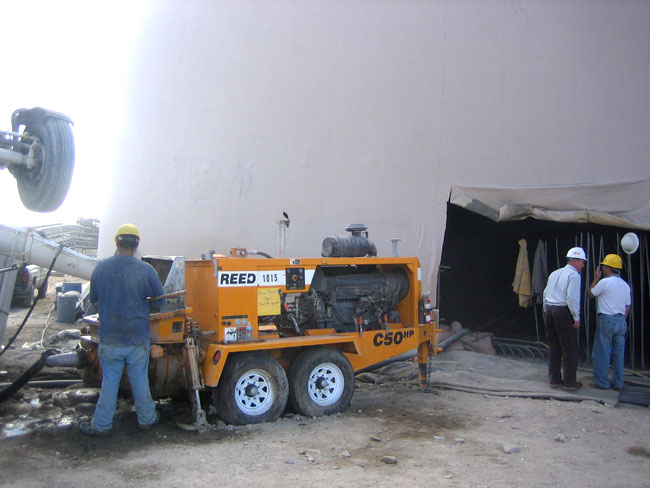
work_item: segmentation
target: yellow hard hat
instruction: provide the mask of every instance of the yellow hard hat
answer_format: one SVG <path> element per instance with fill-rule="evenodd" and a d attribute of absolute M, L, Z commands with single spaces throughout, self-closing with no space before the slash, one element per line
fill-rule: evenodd
<path fill-rule="evenodd" d="M 619 256 L 615 254 L 607 254 L 603 260 L 600 264 L 608 266 L 612 268 L 618 269 L 622 269 L 622 258 Z"/>
<path fill-rule="evenodd" d="M 140 237 L 137 227 L 133 224 L 127 223 L 120 226 L 117 231 L 115 238 L 120 241 L 139 241 Z"/>

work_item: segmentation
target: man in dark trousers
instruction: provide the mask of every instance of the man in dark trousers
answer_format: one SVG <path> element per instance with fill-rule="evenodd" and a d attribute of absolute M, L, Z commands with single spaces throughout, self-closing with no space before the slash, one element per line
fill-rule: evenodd
<path fill-rule="evenodd" d="M 148 366 L 150 351 L 149 297 L 156 297 L 165 294 L 158 276 L 152 265 L 133 257 L 141 239 L 138 230 L 134 224 L 124 224 L 118 230 L 115 237 L 117 251 L 115 255 L 98 263 L 91 277 L 90 301 L 97 304 L 99 315 L 99 359 L 103 373 L 101 392 L 92 421 L 80 424 L 80 432 L 87 435 L 111 436 L 119 386 L 125 365 L 133 395 L 139 427 L 146 431 L 160 420 L 150 393 L 148 377 Z"/>
<path fill-rule="evenodd" d="M 575 390 L 582 387 L 582 383 L 577 381 L 578 352 L 577 333 L 580 326 L 580 305 L 581 273 L 586 263 L 586 256 L 584 250 L 579 247 L 574 247 L 567 252 L 567 265 L 551 273 L 543 294 L 543 301 L 544 319 L 549 350 L 549 374 L 551 387 L 562 387 L 568 390 Z"/>

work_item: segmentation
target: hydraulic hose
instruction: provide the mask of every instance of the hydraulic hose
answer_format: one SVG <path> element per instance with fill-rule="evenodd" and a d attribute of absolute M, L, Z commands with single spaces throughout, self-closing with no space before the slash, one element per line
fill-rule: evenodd
<path fill-rule="evenodd" d="M 553 399 L 563 401 L 594 401 L 601 404 L 605 403 L 603 399 L 566 393 L 544 392 L 527 392 L 519 390 L 496 389 L 471 387 L 464 385 L 443 381 L 432 381 L 429 386 L 443 388 L 471 393 L 485 394 L 490 396 L 511 397 L 536 398 L 541 399 Z"/>
<path fill-rule="evenodd" d="M 23 321 L 12 338 L 8 342 L 0 352 L 0 357 L 8 350 L 10 346 L 18 336 L 26 324 L 31 314 L 39 300 L 39 297 L 37 296 L 29 310 L 25 316 Z M 60 245 L 58 250 L 53 259 L 50 265 L 45 278 L 45 283 L 47 283 L 56 261 L 58 257 L 62 251 L 64 247 Z"/>

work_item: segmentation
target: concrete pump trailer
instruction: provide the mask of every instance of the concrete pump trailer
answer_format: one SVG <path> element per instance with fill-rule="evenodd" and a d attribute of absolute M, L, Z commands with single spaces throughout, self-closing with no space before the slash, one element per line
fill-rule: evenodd
<path fill-rule="evenodd" d="M 419 383 L 426 387 L 429 360 L 437 351 L 437 312 L 432 310 L 427 294 L 422 295 L 420 263 L 416 257 L 376 257 L 376 249 L 358 225 L 347 228 L 354 234 L 325 238 L 321 258 L 252 258 L 245 249 L 235 248 L 228 257 L 211 253 L 198 260 L 187 260 L 182 257 L 144 257 L 158 272 L 165 292 L 163 307 L 150 313 L 151 345 L 149 372 L 152 395 L 157 398 L 176 397 L 189 393 L 195 424 L 198 428 L 208 427 L 201 401 L 211 397 L 219 416 L 229 424 L 241 424 L 273 421 L 280 416 L 288 404 L 298 413 L 309 416 L 327 415 L 341 411 L 349 404 L 354 391 L 354 374 L 393 358 L 414 357 L 419 365 Z M 0 252 L 16 253 L 33 263 L 89 280 L 96 260 L 59 246 L 29 229 L 17 229 L 0 226 Z M 80 350 L 43 358 L 45 365 L 82 367 L 85 384 L 97 384 L 102 375 L 97 353 L 101 316 L 86 316 Z M 7 309 L 13 282 L 0 285 L 0 312 Z M 7 321 L 0 320 L 0 337 Z M 128 388 L 128 379 L 124 374 L 122 387 Z"/>

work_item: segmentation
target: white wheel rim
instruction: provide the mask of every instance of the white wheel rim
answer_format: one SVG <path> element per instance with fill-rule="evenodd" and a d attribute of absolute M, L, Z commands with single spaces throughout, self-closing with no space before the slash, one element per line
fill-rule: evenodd
<path fill-rule="evenodd" d="M 275 395 L 273 388 L 272 382 L 267 371 L 256 369 L 245 372 L 237 381 L 234 390 L 236 404 L 239 409 L 246 414 L 254 416 L 261 415 L 268 411 L 273 404 Z"/>
<path fill-rule="evenodd" d="M 343 393 L 345 385 L 344 375 L 339 367 L 332 363 L 323 363 L 316 366 L 309 375 L 308 384 L 308 393 L 313 402 L 320 406 L 329 406 L 335 404 L 341 397 Z"/>

